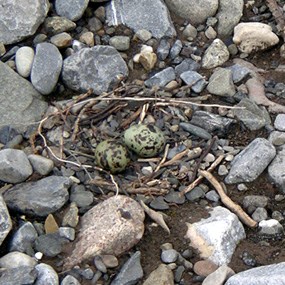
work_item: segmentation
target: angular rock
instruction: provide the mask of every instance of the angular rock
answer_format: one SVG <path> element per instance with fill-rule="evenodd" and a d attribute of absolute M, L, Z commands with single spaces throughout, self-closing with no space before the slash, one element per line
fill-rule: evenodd
<path fill-rule="evenodd" d="M 270 235 L 274 236 L 278 234 L 282 234 L 284 231 L 283 227 L 278 221 L 274 219 L 269 219 L 271 220 L 264 220 L 260 222 L 259 223 L 259 227 L 261 228 L 259 234 L 264 235 Z"/>
<path fill-rule="evenodd" d="M 144 285 L 163 285 L 165 284 L 170 285 L 174 285 L 174 277 L 172 271 L 164 264 L 160 264 L 158 267 L 158 268 L 151 272 L 147 279 L 143 284 Z"/>
<path fill-rule="evenodd" d="M 144 211 L 136 201 L 128 197 L 119 195 L 120 196 L 115 196 L 95 206 L 85 213 L 81 220 L 81 228 L 71 256 L 66 259 L 64 266 L 66 268 L 70 268 L 80 263 L 85 260 L 101 254 L 119 255 L 134 246 L 142 237 L 144 230 Z"/>
<path fill-rule="evenodd" d="M 219 2 L 218 0 L 179 0 L 181 1 L 173 0 L 165 0 L 166 4 L 171 12 L 180 17 L 188 20 L 195 25 L 205 22 L 208 17 L 214 16 L 218 8 Z"/>
<path fill-rule="evenodd" d="M 260 266 L 256 268 L 251 269 L 238 273 L 233 276 L 229 278 L 225 285 L 256 285 L 279 284 L 285 284 L 285 277 L 284 273 L 285 267 L 285 262 L 280 262 L 282 263 L 268 265 L 264 266 Z"/>
<path fill-rule="evenodd" d="M 28 158 L 24 152 L 25 151 L 13 149 L 4 149 L 0 151 L 0 180 L 10 183 L 19 183 L 25 181 L 33 172 L 33 170 Z"/>
<path fill-rule="evenodd" d="M 275 45 L 279 42 L 279 38 L 276 34 L 272 32 L 272 28 L 269 25 L 257 22 L 250 22 L 248 23 L 241 23 L 237 25 L 234 29 L 234 34 L 233 41 L 238 47 L 240 51 L 248 54 L 255 51 L 264 50 Z"/>
<path fill-rule="evenodd" d="M 157 52 L 158 59 L 162 61 L 166 59 L 169 54 L 170 48 L 170 44 L 168 39 L 165 38 L 161 39 L 161 40 L 159 44 L 156 52 Z"/>
<path fill-rule="evenodd" d="M 173 68 L 172 67 L 168 67 L 163 70 L 157 73 L 153 76 L 144 82 L 147 87 L 159 86 L 160 87 L 164 87 L 166 84 L 175 79 L 175 73 Z"/>
<path fill-rule="evenodd" d="M 76 28 L 76 24 L 73 22 L 64 17 L 61 17 L 55 16 L 53 17 L 49 17 L 45 19 L 44 24 L 45 30 L 49 33 L 53 35 L 64 32 L 67 32 L 75 29 Z"/>
<path fill-rule="evenodd" d="M 214 285 L 212 284 L 219 285 L 223 285 L 225 281 L 229 279 L 229 277 L 233 276 L 235 273 L 231 268 L 225 265 L 222 265 L 215 271 L 206 277 L 202 284 L 203 285 Z"/>
<path fill-rule="evenodd" d="M 67 201 L 69 197 L 68 189 L 71 183 L 71 181 L 66 177 L 53 176 L 49 176 L 38 181 L 22 183 L 8 189 L 4 194 L 4 199 L 10 209 L 17 211 L 21 213 L 43 217 L 60 209 Z"/>
<path fill-rule="evenodd" d="M 169 54 L 170 59 L 174 59 L 179 55 L 181 50 L 182 50 L 183 45 L 182 43 L 178 38 L 178 41 L 177 39 L 171 48 Z"/>
<path fill-rule="evenodd" d="M 55 8 L 58 15 L 66 18 L 72 21 L 76 21 L 80 19 L 88 6 L 89 0 L 75 0 L 71 1 L 65 0 L 56 0 L 55 3 Z"/>
<path fill-rule="evenodd" d="M 1 274 L 0 280 L 0 284 L 10 285 L 21 284 L 34 284 L 35 280 L 36 280 L 37 276 L 36 270 L 32 267 L 28 266 L 20 266 L 20 267 L 8 269 L 4 270 Z"/>
<path fill-rule="evenodd" d="M 188 229 L 185 238 L 190 239 L 191 243 L 190 245 L 200 251 L 200 257 L 204 259 L 208 259 L 218 265 L 227 265 L 231 260 L 237 244 L 246 237 L 244 229 L 237 216 L 225 208 L 218 206 L 211 211 L 211 216 L 196 223 L 191 224 L 187 223 Z"/>
<path fill-rule="evenodd" d="M 34 51 L 31 47 L 25 46 L 20 48 L 17 50 L 15 60 L 17 71 L 21 76 L 26 78 L 27 77 L 29 76 L 31 71 L 32 65 L 34 58 Z"/>
<path fill-rule="evenodd" d="M 6 44 L 10 44 L 14 43 L 19 42 L 29 36 L 33 35 L 44 20 L 48 12 L 49 8 L 49 1 L 45 0 L 3 0 L 1 1 L 0 10 L 1 19 L 0 24 L 0 42 Z"/>
<path fill-rule="evenodd" d="M 0 125 L 4 125 L 11 126 L 19 132 L 23 133 L 31 129 L 31 126 L 36 126 L 35 122 L 41 121 L 40 120 L 47 108 L 47 103 L 43 101 L 42 96 L 37 92 L 29 81 L 25 79 L 20 76 L 4 63 L 0 61 L 0 79 L 1 83 L 0 94 L 0 102 L 1 100 L 0 109 Z"/>
<path fill-rule="evenodd" d="M 239 64 L 235 64 L 227 68 L 230 69 L 232 72 L 232 78 L 234 83 L 238 83 L 240 82 L 248 76 L 252 71 L 248 68 Z"/>
<path fill-rule="evenodd" d="M 62 33 L 54 35 L 50 39 L 51 44 L 55 45 L 56 47 L 60 49 L 61 48 L 65 48 L 72 45 L 72 39 L 71 35 L 65 32 L 62 32 Z"/>
<path fill-rule="evenodd" d="M 170 37 L 176 36 L 176 32 L 171 20 L 168 10 L 166 6 L 163 1 L 159 0 L 143 0 L 145 1 L 137 0 L 112 0 L 107 4 L 106 9 L 106 15 L 107 21 L 109 25 L 117 26 L 121 24 L 125 25 L 132 29 L 136 32 L 143 29 L 147 30 L 152 33 L 153 37 L 157 38 L 161 38 L 165 36 Z"/>
<path fill-rule="evenodd" d="M 232 78 L 232 74 L 231 70 L 224 68 L 220 68 L 216 70 L 215 70 L 213 74 L 211 76 L 208 83 L 207 90 L 211 93 L 215 95 L 222 96 L 228 96 L 226 97 L 232 96 L 236 93 L 235 88 Z"/>
<path fill-rule="evenodd" d="M 220 37 L 226 37 L 231 35 L 235 26 L 238 24 L 243 14 L 244 1 L 242 0 L 220 0 L 219 3 L 219 11 L 216 16 L 218 20 L 217 30 Z"/>
<path fill-rule="evenodd" d="M 37 272 L 37 279 L 34 285 L 59 285 L 59 279 L 57 274 L 55 270 L 49 265 L 42 263 L 37 265 L 36 264 L 35 268 Z"/>
<path fill-rule="evenodd" d="M 135 285 L 143 276 L 143 272 L 140 261 L 141 254 L 140 251 L 138 251 L 132 255 L 123 266 L 120 271 L 116 277 L 112 282 L 110 285 Z"/>
<path fill-rule="evenodd" d="M 246 148 L 235 157 L 231 164 L 231 168 L 229 174 L 225 177 L 225 182 L 229 184 L 247 182 L 251 182 L 255 180 L 266 168 L 276 155 L 276 151 L 274 146 L 267 140 L 263 138 L 257 138 L 251 142 Z"/>
<path fill-rule="evenodd" d="M 200 68 L 200 64 L 193 60 L 189 58 L 185 58 L 180 64 L 175 67 L 175 73 L 178 77 L 179 76 L 183 73 L 189 71 L 195 71 L 199 69 Z"/>
<path fill-rule="evenodd" d="M 195 71 L 190 71 L 192 70 L 184 72 L 181 75 L 180 73 L 180 77 L 188 86 L 189 84 L 191 88 L 194 92 L 198 93 L 202 92 L 205 87 L 207 84 L 207 82 L 204 77 L 197 72 Z"/>
<path fill-rule="evenodd" d="M 85 92 L 91 88 L 92 88 L 95 94 L 99 95 L 103 92 L 110 90 L 118 84 L 123 78 L 128 76 L 128 69 L 126 64 L 116 49 L 110 46 L 99 46 L 101 45 L 90 48 L 84 48 L 64 60 L 62 74 L 63 81 L 69 88 L 76 91 Z"/>
<path fill-rule="evenodd" d="M 13 269 L 14 268 L 16 269 L 20 267 L 27 266 L 32 267 L 36 266 L 37 262 L 36 260 L 28 255 L 21 252 L 14 251 L 7 254 L 0 258 L 0 264 L 1 268 Z"/>
<path fill-rule="evenodd" d="M 0 245 L 1 245 L 12 228 L 12 223 L 7 207 L 2 195 L 0 195 L 0 226 L 1 224 L 0 233 Z"/>
<path fill-rule="evenodd" d="M 48 43 L 39 43 L 36 48 L 36 52 L 31 72 L 31 81 L 34 87 L 42 94 L 46 95 L 51 93 L 56 85 L 62 68 L 62 57 L 58 49 L 55 45 Z"/>
<path fill-rule="evenodd" d="M 229 59 L 230 54 L 226 45 L 219 39 L 215 39 L 210 46 L 206 50 L 202 60 L 202 67 L 208 69 L 214 68 L 223 64 Z"/>

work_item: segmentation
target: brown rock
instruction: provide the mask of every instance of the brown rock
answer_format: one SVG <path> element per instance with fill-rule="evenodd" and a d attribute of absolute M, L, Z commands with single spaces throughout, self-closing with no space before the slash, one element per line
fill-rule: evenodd
<path fill-rule="evenodd" d="M 201 260 L 197 262 L 194 265 L 193 269 L 194 271 L 197 275 L 205 277 L 214 272 L 218 267 L 219 266 L 209 260 Z"/>
<path fill-rule="evenodd" d="M 44 226 L 46 234 L 53 233 L 57 232 L 58 228 L 59 228 L 57 223 L 53 215 L 51 214 L 49 214 L 46 219 L 45 222 Z"/>
<path fill-rule="evenodd" d="M 80 232 L 74 246 L 74 249 L 70 257 L 67 258 L 64 265 L 64 270 L 69 269 L 85 260 L 93 257 L 96 255 L 108 254 L 117 256 L 128 250 L 138 243 L 144 232 L 144 221 L 145 215 L 143 210 L 137 202 L 126 196 L 119 195 L 110 198 L 94 207 L 84 214 L 81 220 L 81 225 Z"/>
<path fill-rule="evenodd" d="M 164 264 L 160 264 L 159 267 L 152 272 L 151 273 L 147 279 L 143 284 L 144 285 L 174 285 L 174 277 L 172 272 L 168 267 L 168 266 Z"/>
<path fill-rule="evenodd" d="M 155 65 L 157 61 L 157 55 L 155 53 L 151 52 L 144 52 L 140 54 L 139 61 L 146 70 L 148 71 L 152 70 Z"/>

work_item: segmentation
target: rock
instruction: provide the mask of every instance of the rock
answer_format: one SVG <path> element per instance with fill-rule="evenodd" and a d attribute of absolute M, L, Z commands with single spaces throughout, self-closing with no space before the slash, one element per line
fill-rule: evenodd
<path fill-rule="evenodd" d="M 269 136 L 268 139 L 272 144 L 276 146 L 280 146 L 284 144 L 285 144 L 285 134 L 284 132 L 276 131 L 272 131 Z"/>
<path fill-rule="evenodd" d="M 180 17 L 188 20 L 195 25 L 200 24 L 206 21 L 207 18 L 213 16 L 216 12 L 218 8 L 219 2 L 218 0 L 208 0 L 204 1 L 200 0 L 193 1 L 195 0 L 182 0 L 178 1 L 174 0 L 165 0 L 166 4 L 171 12 Z"/>
<path fill-rule="evenodd" d="M 76 28 L 76 24 L 73 22 L 64 17 L 63 17 L 53 16 L 55 17 L 50 17 L 46 18 L 44 24 L 45 30 L 49 33 L 53 34 L 53 35 L 74 30 Z"/>
<path fill-rule="evenodd" d="M 169 250 L 163 250 L 161 254 L 161 260 L 165 263 L 173 263 L 177 260 L 178 256 L 178 252 L 176 250 L 172 249 L 167 249 Z"/>
<path fill-rule="evenodd" d="M 142 52 L 139 57 L 139 61 L 146 70 L 149 71 L 153 69 L 157 61 L 157 55 L 153 52 Z"/>
<path fill-rule="evenodd" d="M 78 207 L 77 207 L 76 203 L 72 202 L 69 206 L 67 210 L 67 211 L 63 217 L 62 224 L 62 226 L 69 226 L 75 228 L 77 225 L 79 221 L 78 211 Z"/>
<path fill-rule="evenodd" d="M 239 83 L 249 75 L 250 75 L 251 71 L 250 69 L 246 67 L 239 64 L 235 64 L 227 68 L 230 69 L 232 72 L 232 78 L 234 83 Z"/>
<path fill-rule="evenodd" d="M 174 59 L 179 55 L 181 50 L 182 50 L 183 45 L 181 41 L 178 38 L 174 43 L 170 50 L 169 55 L 170 59 Z"/>
<path fill-rule="evenodd" d="M 12 127 L 19 132 L 22 133 L 32 129 L 28 126 L 32 123 L 40 121 L 43 115 L 47 108 L 47 103 L 43 101 L 43 99 L 39 93 L 35 90 L 30 82 L 20 76 L 5 64 L 0 61 L 0 77 L 1 81 L 0 96 L 1 105 L 0 103 L 0 113 L 2 114 L 0 117 L 0 125 L 7 125 Z M 7 93 L 9 95 L 7 98 Z"/>
<path fill-rule="evenodd" d="M 189 58 L 186 58 L 179 64 L 175 67 L 175 73 L 178 77 L 179 76 L 184 72 L 191 71 L 195 71 L 199 69 L 200 68 L 200 64 L 193 60 Z"/>
<path fill-rule="evenodd" d="M 216 16 L 218 20 L 217 30 L 220 37 L 227 37 L 231 35 L 234 29 L 234 28 L 239 22 L 243 14 L 244 1 L 242 0 L 220 0 L 219 3 L 219 11 Z"/>
<path fill-rule="evenodd" d="M 276 118 L 274 122 L 274 127 L 279 131 L 285 131 L 285 114 L 278 114 L 276 117 Z"/>
<path fill-rule="evenodd" d="M 66 259 L 64 267 L 69 268 L 85 260 L 101 253 L 108 254 L 117 255 L 121 254 L 136 244 L 142 237 L 144 230 L 144 212 L 137 202 L 128 197 L 119 195 L 108 199 L 90 209 L 81 219 L 81 226 L 79 235 L 74 247 L 74 249 L 70 257 Z"/>
<path fill-rule="evenodd" d="M 266 168 L 276 155 L 276 151 L 274 146 L 267 140 L 263 138 L 257 138 L 251 142 L 246 148 L 235 157 L 231 164 L 231 168 L 229 174 L 225 177 L 225 182 L 229 184 L 245 182 L 251 182 L 255 180 Z"/>
<path fill-rule="evenodd" d="M 37 277 L 36 269 L 35 271 L 34 267 L 28 266 L 20 266 L 20 267 L 9 269 L 4 270 L 1 274 L 0 280 L 0 284 L 10 285 L 21 284 L 34 284 L 35 281 Z"/>
<path fill-rule="evenodd" d="M 5 192 L 3 196 L 5 201 L 10 209 L 26 214 L 44 217 L 51 213 L 55 212 L 59 209 L 67 202 L 69 195 L 67 190 L 71 183 L 69 179 L 65 177 L 53 176 L 49 176 L 38 181 L 22 183 L 12 187 Z M 41 199 L 37 198 L 41 196 Z"/>
<path fill-rule="evenodd" d="M 0 233 L 0 245 L 2 244 L 6 237 L 8 235 L 12 228 L 12 221 L 9 214 L 6 204 L 1 194 L 0 196 L 0 226 L 1 224 Z"/>
<path fill-rule="evenodd" d="M 202 67 L 206 69 L 209 69 L 214 68 L 220 66 L 226 62 L 227 61 L 228 61 L 230 55 L 228 50 L 225 44 L 219 39 L 215 39 L 210 46 L 206 50 L 202 60 Z"/>
<path fill-rule="evenodd" d="M 99 256 L 95 256 L 94 260 L 94 264 L 97 269 L 103 273 L 107 273 L 107 268 L 102 260 L 103 259 Z"/>
<path fill-rule="evenodd" d="M 89 31 L 90 32 L 86 32 L 80 35 L 79 40 L 80 41 L 85 44 L 89 46 L 89 47 L 93 47 L 95 44 L 94 37 L 94 33 Z"/>
<path fill-rule="evenodd" d="M 194 135 L 204 139 L 208 140 L 212 138 L 211 134 L 202 128 L 199 127 L 189 123 L 183 122 L 182 121 L 179 125 L 182 129 Z"/>
<path fill-rule="evenodd" d="M 50 38 L 50 42 L 58 48 L 65 48 L 71 46 L 72 42 L 72 38 L 71 35 L 65 32 L 64 32 L 57 34 L 53 36 Z"/>
<path fill-rule="evenodd" d="M 261 229 L 259 233 L 259 234 L 264 235 L 273 235 L 273 236 L 278 234 L 282 234 L 284 231 L 283 227 L 278 221 L 274 219 L 269 219 L 271 220 L 263 220 L 259 222 L 259 226 Z"/>
<path fill-rule="evenodd" d="M 10 149 L 4 149 L 0 151 L 0 180 L 10 183 L 17 183 L 25 181 L 33 172 L 33 170 L 28 158 L 24 152 L 24 151 L 20 150 Z"/>
<path fill-rule="evenodd" d="M 187 199 L 187 200 L 192 201 L 197 201 L 199 199 L 204 197 L 205 195 L 205 193 L 201 187 L 194 187 L 193 190 L 192 190 L 185 195 Z"/>
<path fill-rule="evenodd" d="M 54 166 L 54 162 L 52 160 L 39 155 L 32 154 L 28 156 L 28 158 L 34 170 L 43 176 L 49 174 L 52 170 Z"/>
<path fill-rule="evenodd" d="M 79 187 L 75 187 L 74 192 L 73 190 L 70 196 L 70 201 L 76 203 L 77 207 L 86 207 L 92 204 L 94 199 L 94 197 L 93 193 L 84 189 L 82 189 Z"/>
<path fill-rule="evenodd" d="M 36 266 L 37 262 L 36 260 L 28 255 L 21 252 L 13 251 L 15 252 L 11 252 L 5 255 L 0 258 L 0 264 L 1 268 L 11 269 L 15 268 L 16 269 L 20 267 L 27 266 L 32 267 Z"/>
<path fill-rule="evenodd" d="M 218 266 L 214 263 L 209 260 L 200 260 L 195 263 L 193 269 L 195 273 L 196 274 L 203 277 L 206 277 L 218 269 Z"/>
<path fill-rule="evenodd" d="M 67 227 L 60 227 L 58 230 L 58 232 L 59 236 L 66 239 L 70 241 L 73 241 L 75 238 L 75 230 L 73 228 Z"/>
<path fill-rule="evenodd" d="M 221 206 L 217 206 L 210 212 L 211 216 L 196 223 L 191 224 L 187 223 L 188 229 L 185 238 L 190 239 L 191 243 L 190 245 L 200 251 L 200 257 L 204 259 L 208 259 L 219 266 L 228 264 L 231 260 L 233 254 L 237 244 L 246 237 L 244 229 L 237 216 Z"/>
<path fill-rule="evenodd" d="M 169 206 L 167 202 L 166 203 L 163 196 L 157 196 L 159 197 L 155 197 L 152 201 L 151 200 L 150 207 L 156 210 L 165 210 L 169 209 Z"/>
<path fill-rule="evenodd" d="M 256 222 L 260 222 L 264 220 L 267 220 L 268 218 L 268 214 L 266 209 L 262 207 L 258 207 L 253 213 L 252 215 L 252 219 L 256 221 Z"/>
<path fill-rule="evenodd" d="M 182 33 L 183 38 L 187 39 L 188 41 L 192 41 L 196 38 L 198 33 L 196 28 L 190 24 L 188 24 L 185 28 Z"/>
<path fill-rule="evenodd" d="M 205 36 L 209 39 L 210 39 L 214 40 L 217 36 L 217 33 L 212 26 L 210 26 L 206 29 L 205 34 Z"/>
<path fill-rule="evenodd" d="M 215 95 L 222 96 L 228 96 L 226 97 L 232 96 L 236 93 L 234 84 L 232 78 L 232 74 L 231 70 L 224 68 L 220 68 L 216 70 L 215 70 L 213 74 L 211 76 L 208 83 L 207 90 L 211 93 Z"/>
<path fill-rule="evenodd" d="M 114 268 L 118 266 L 119 265 L 119 261 L 118 260 L 115 256 L 111 255 L 102 255 L 101 257 L 103 262 L 107 268 Z"/>
<path fill-rule="evenodd" d="M 160 264 L 158 267 L 158 268 L 151 272 L 147 279 L 143 284 L 144 285 L 163 285 L 165 284 L 170 285 L 174 285 L 174 277 L 172 271 L 164 264 Z"/>
<path fill-rule="evenodd" d="M 55 3 L 55 8 L 58 15 L 61 16 L 65 17 L 72 21 L 76 21 L 80 19 L 82 16 L 88 5 L 89 1 L 90 0 L 75 0 L 71 2 L 67 0 L 56 0 Z"/>
<path fill-rule="evenodd" d="M 285 262 L 281 262 L 281 263 L 262 266 L 244 271 L 240 272 L 229 278 L 225 285 L 257 285 L 276 284 L 280 284 L 280 285 L 285 283 L 285 278 L 284 274 L 285 266 Z"/>
<path fill-rule="evenodd" d="M 0 27 L 0 41 L 4 44 L 10 44 L 18 42 L 34 34 L 37 30 L 40 25 L 44 20 L 48 12 L 49 8 L 49 1 L 45 0 L 30 0 L 26 1 L 10 0 L 3 0 L 1 4 L 0 11 L 1 18 Z"/>
<path fill-rule="evenodd" d="M 153 76 L 147 80 L 145 81 L 145 85 L 150 88 L 155 86 L 164 87 L 166 84 L 175 79 L 175 73 L 173 68 L 172 67 L 168 67 L 163 70 L 157 73 Z"/>
<path fill-rule="evenodd" d="M 127 51 L 130 47 L 130 37 L 126 36 L 114 36 L 110 38 L 109 43 L 112 46 L 119 51 Z"/>
<path fill-rule="evenodd" d="M 52 44 L 48 43 L 42 43 L 37 45 L 36 52 L 31 72 L 31 81 L 34 87 L 42 94 L 47 95 L 51 93 L 55 87 L 57 83 L 62 67 L 62 57 L 57 47 Z M 42 67 L 45 66 L 45 68 Z"/>
<path fill-rule="evenodd" d="M 80 283 L 76 278 L 71 275 L 67 275 L 61 282 L 60 284 L 63 285 L 80 285 Z"/>
<path fill-rule="evenodd" d="M 17 72 L 23 77 L 27 77 L 29 76 L 31 71 L 32 65 L 34 58 L 34 51 L 31 47 L 25 46 L 20 48 L 19 48 L 16 53 L 15 63 L 16 63 Z"/>
<path fill-rule="evenodd" d="M 238 47 L 240 51 L 248 54 L 255 51 L 264 50 L 277 44 L 279 40 L 278 36 L 272 32 L 272 28 L 269 25 L 257 22 L 251 22 L 249 23 L 239 23 L 234 29 L 234 34 L 233 41 Z"/>
<path fill-rule="evenodd" d="M 258 208 L 260 207 L 264 208 L 268 205 L 269 199 L 268 197 L 259 195 L 247 195 L 249 196 L 245 196 L 243 200 L 243 206 L 247 211 L 247 212 L 251 214 L 252 213 Z"/>
<path fill-rule="evenodd" d="M 143 272 L 140 261 L 141 254 L 139 250 L 131 256 L 123 266 L 120 271 L 116 277 L 111 283 L 110 285 L 135 285 L 143 276 Z"/>
<path fill-rule="evenodd" d="M 202 284 L 203 285 L 214 285 L 212 284 L 219 285 L 223 285 L 225 281 L 229 279 L 229 277 L 233 276 L 235 273 L 231 268 L 225 265 L 222 265 L 215 271 L 206 277 Z"/>
<path fill-rule="evenodd" d="M 144 42 L 145 42 L 152 38 L 152 34 L 147 30 L 145 29 L 141 29 L 139 30 L 135 33 L 134 37 Z"/>
<path fill-rule="evenodd" d="M 59 285 L 59 279 L 57 274 L 55 270 L 49 265 L 42 263 L 37 265 L 36 264 L 35 268 L 37 272 L 37 279 L 34 285 Z"/>
<path fill-rule="evenodd" d="M 173 203 L 179 205 L 183 204 L 185 202 L 185 198 L 184 196 L 180 196 L 180 192 L 172 190 L 170 190 L 168 194 L 165 197 L 165 201 L 167 201 L 169 203 Z"/>
<path fill-rule="evenodd" d="M 137 0 L 130 1 L 126 0 L 111 0 L 106 6 L 106 16 L 108 25 L 117 26 L 122 24 L 127 26 L 136 32 L 142 29 L 147 30 L 152 33 L 152 36 L 156 38 L 168 37 L 172 37 L 176 36 L 176 32 L 169 15 L 168 9 L 162 0 L 147 0 L 143 1 Z"/>
<path fill-rule="evenodd" d="M 45 232 L 46 234 L 53 233 L 54 233 L 58 231 L 59 227 L 53 215 L 51 214 L 49 214 L 45 220 L 44 224 Z"/>
<path fill-rule="evenodd" d="M 159 44 L 157 49 L 157 53 L 158 59 L 162 61 L 166 59 L 169 54 L 170 48 L 170 44 L 168 39 L 166 38 L 162 38 Z"/>
<path fill-rule="evenodd" d="M 128 76 L 128 69 L 124 61 L 121 56 L 115 48 L 110 46 L 101 46 L 99 45 L 91 48 L 84 48 L 65 59 L 63 65 L 62 76 L 64 83 L 73 90 L 85 92 L 91 88 L 92 88 L 95 94 L 99 95 L 103 92 L 110 90 L 118 84 L 123 78 Z"/>
<path fill-rule="evenodd" d="M 248 129 L 252 131 L 261 129 L 263 127 L 271 124 L 271 120 L 269 115 L 265 107 L 260 107 L 255 103 L 251 100 L 247 98 L 244 98 L 235 106 L 240 107 L 244 109 L 237 109 L 233 110 L 234 115 L 241 121 L 243 122 Z"/>
<path fill-rule="evenodd" d="M 184 72 L 181 75 L 180 73 L 180 78 L 188 85 L 189 85 L 194 92 L 198 93 L 202 92 L 205 87 L 207 84 L 207 82 L 204 77 L 197 72 L 195 71 L 190 71 L 192 70 Z"/>

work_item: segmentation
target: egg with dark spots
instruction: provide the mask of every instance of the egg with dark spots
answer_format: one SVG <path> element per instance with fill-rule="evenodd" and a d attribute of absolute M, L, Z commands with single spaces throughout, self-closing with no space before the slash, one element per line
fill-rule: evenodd
<path fill-rule="evenodd" d="M 157 127 L 153 125 L 137 124 L 133 125 L 126 130 L 124 134 L 124 142 L 127 147 L 136 153 L 139 157 L 153 157 L 160 153 L 163 149 L 165 144 L 165 138 L 163 132 Z"/>
<path fill-rule="evenodd" d="M 95 150 L 95 159 L 98 166 L 106 170 L 108 170 L 112 173 L 116 173 L 121 172 L 125 170 L 130 160 L 129 157 L 127 148 L 121 143 L 113 140 L 106 140 L 99 143 Z"/>

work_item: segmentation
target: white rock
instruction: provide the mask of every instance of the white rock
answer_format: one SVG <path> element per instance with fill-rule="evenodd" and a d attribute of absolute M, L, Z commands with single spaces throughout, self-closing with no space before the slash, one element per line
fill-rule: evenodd
<path fill-rule="evenodd" d="M 26 46 L 19 48 L 18 51 L 17 50 L 15 59 L 17 72 L 23 77 L 25 77 L 25 78 L 29 76 L 31 72 L 32 65 L 34 58 L 34 51 L 31 47 Z"/>

